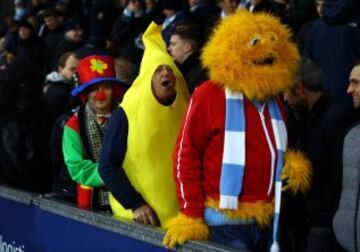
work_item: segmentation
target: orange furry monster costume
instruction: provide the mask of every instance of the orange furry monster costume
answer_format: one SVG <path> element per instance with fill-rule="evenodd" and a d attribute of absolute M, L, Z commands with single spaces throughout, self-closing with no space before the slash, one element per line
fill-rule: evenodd
<path fill-rule="evenodd" d="M 255 14 L 245 11 L 240 11 L 219 23 L 204 49 L 202 55 L 202 62 L 209 72 L 210 79 L 195 90 L 191 100 L 179 134 L 174 155 L 174 175 L 177 186 L 177 192 L 181 213 L 167 224 L 168 230 L 164 239 L 164 245 L 171 248 L 190 239 L 201 240 L 209 239 L 239 248 L 258 249 L 259 239 L 251 237 L 251 232 L 260 233 L 262 228 L 270 226 L 273 219 L 273 240 L 272 251 L 278 251 L 277 235 L 281 196 L 282 182 L 287 183 L 283 189 L 289 189 L 293 192 L 304 192 L 309 188 L 311 175 L 311 164 L 301 153 L 287 150 L 287 135 L 284 119 L 284 107 L 278 96 L 292 86 L 299 59 L 297 48 L 290 40 L 291 32 L 274 17 L 268 14 Z M 235 241 L 231 237 L 224 240 L 222 236 L 230 236 L 236 233 Z"/>

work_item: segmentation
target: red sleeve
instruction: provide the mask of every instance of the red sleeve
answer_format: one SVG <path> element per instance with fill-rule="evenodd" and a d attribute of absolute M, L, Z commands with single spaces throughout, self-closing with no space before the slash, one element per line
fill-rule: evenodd
<path fill-rule="evenodd" d="M 77 132 L 80 132 L 79 127 L 78 119 L 77 117 L 77 113 L 75 114 L 66 122 L 66 126 L 67 126 L 71 128 Z"/>
<path fill-rule="evenodd" d="M 207 89 L 207 85 L 203 84 L 195 90 L 189 103 L 188 108 L 179 133 L 173 158 L 174 158 L 174 178 L 176 182 L 177 195 L 181 212 L 189 217 L 198 218 L 203 218 L 204 200 L 204 191 L 202 185 L 202 155 L 206 146 L 206 139 L 209 129 L 209 114 L 208 101 L 211 100 L 208 96 Z"/>

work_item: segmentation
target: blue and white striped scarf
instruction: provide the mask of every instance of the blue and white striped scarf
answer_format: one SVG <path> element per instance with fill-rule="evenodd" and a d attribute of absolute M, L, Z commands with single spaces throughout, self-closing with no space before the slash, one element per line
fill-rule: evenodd
<path fill-rule="evenodd" d="M 239 92 L 234 92 L 226 89 L 226 111 L 225 128 L 224 145 L 220 185 L 220 198 L 219 209 L 238 209 L 238 198 L 241 193 L 243 177 L 246 167 L 246 162 L 245 158 L 246 154 L 245 141 L 246 121 L 243 95 Z M 282 184 L 280 177 L 283 166 L 283 157 L 286 150 L 287 142 L 287 134 L 285 124 L 282 118 L 281 112 L 276 101 L 273 97 L 267 103 L 271 120 L 271 123 L 275 139 L 277 155 L 272 157 L 272 181 L 275 174 L 275 187 L 274 234 L 273 233 L 274 243 L 277 240 L 278 220 L 280 212 L 281 190 Z M 270 194 L 272 186 L 267 193 Z"/>

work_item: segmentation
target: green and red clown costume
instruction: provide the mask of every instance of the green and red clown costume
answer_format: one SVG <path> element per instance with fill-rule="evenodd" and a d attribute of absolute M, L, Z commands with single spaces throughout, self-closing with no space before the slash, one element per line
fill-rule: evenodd
<path fill-rule="evenodd" d="M 77 72 L 80 84 L 72 90 L 72 94 L 75 98 L 77 95 L 84 104 L 80 108 L 65 124 L 63 135 L 63 150 L 64 160 L 71 178 L 77 183 L 77 203 L 79 208 L 86 209 L 92 209 L 94 188 L 100 188 L 104 187 L 98 171 L 98 162 L 103 132 L 105 129 L 103 125 L 107 119 L 112 114 L 104 115 L 105 120 L 98 120 L 96 114 L 87 103 L 87 98 L 89 87 L 104 82 L 109 82 L 112 84 L 113 94 L 112 98 L 114 102 L 121 99 L 125 91 L 124 83 L 116 78 L 113 59 L 109 56 L 97 55 L 92 55 L 81 60 L 77 68 Z M 89 110 L 92 117 L 86 116 Z M 101 96 L 101 93 L 95 95 Z"/>

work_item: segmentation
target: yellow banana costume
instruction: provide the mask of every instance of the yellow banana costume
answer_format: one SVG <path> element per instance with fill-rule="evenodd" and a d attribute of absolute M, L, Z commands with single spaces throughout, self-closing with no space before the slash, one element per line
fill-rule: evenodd
<path fill-rule="evenodd" d="M 175 216 L 178 212 L 178 205 L 176 197 L 175 188 L 172 172 L 172 155 L 177 136 L 188 100 L 188 91 L 183 77 L 166 50 L 166 46 L 161 36 L 161 27 L 152 22 L 143 36 L 145 50 L 141 65 L 140 72 L 130 89 L 126 93 L 120 106 L 123 108 L 128 119 L 128 135 L 127 150 L 123 166 L 125 172 L 134 188 L 142 195 L 145 200 L 154 210 L 158 216 L 162 225 L 170 218 Z M 176 90 L 177 94 L 173 103 L 169 106 L 164 106 L 157 101 L 153 94 L 151 86 L 151 81 L 156 68 L 161 65 L 168 65 L 174 72 L 176 79 Z M 132 219 L 134 218 L 132 211 L 126 210 L 111 196 L 110 203 L 115 217 L 120 217 Z"/>

